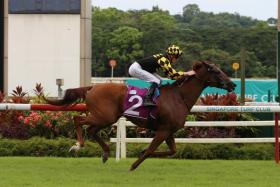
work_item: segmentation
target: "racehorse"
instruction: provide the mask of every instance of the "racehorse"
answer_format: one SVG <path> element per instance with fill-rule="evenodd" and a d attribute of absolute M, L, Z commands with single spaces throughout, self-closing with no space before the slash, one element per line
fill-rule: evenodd
<path fill-rule="evenodd" d="M 131 117 L 127 117 L 127 121 L 128 119 L 139 127 L 151 129 L 155 132 L 155 136 L 149 146 L 144 150 L 136 161 L 132 165 L 130 170 L 136 169 L 147 157 L 152 156 L 160 157 L 174 155 L 176 148 L 173 134 L 179 129 L 184 127 L 186 117 L 189 113 L 204 89 L 209 86 L 212 87 L 222 88 L 230 92 L 234 90 L 236 86 L 222 70 L 221 70 L 214 64 L 204 61 L 197 61 L 192 67 L 191 74 L 185 76 L 171 84 L 160 87 L 160 93 L 158 105 L 158 113 L 157 118 L 151 121 Z M 82 133 L 82 125 L 89 125 L 88 131 L 102 148 L 103 152 L 102 158 L 104 163 L 107 161 L 109 154 L 109 147 L 97 134 L 98 131 L 117 122 L 119 118 L 123 115 L 124 109 L 124 99 L 127 92 L 127 85 L 122 83 L 105 83 L 92 86 L 71 89 L 67 89 L 63 98 L 56 100 L 50 100 L 45 98 L 49 104 L 58 105 L 67 105 L 75 103 L 79 99 L 84 99 L 89 113 L 85 116 L 82 115 L 74 117 L 74 121 L 77 135 L 77 143 L 72 146 L 70 150 L 77 150 L 84 145 L 84 141 Z M 159 145 L 164 142 L 165 141 L 169 148 L 169 151 L 163 152 L 155 152 Z"/>

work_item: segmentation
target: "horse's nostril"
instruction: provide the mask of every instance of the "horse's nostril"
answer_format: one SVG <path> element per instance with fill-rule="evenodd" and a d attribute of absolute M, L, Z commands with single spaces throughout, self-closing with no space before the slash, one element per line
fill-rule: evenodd
<path fill-rule="evenodd" d="M 226 85 L 228 89 L 226 89 L 230 92 L 234 91 L 236 86 L 236 84 L 230 81 L 231 82 L 227 82 Z"/>
<path fill-rule="evenodd" d="M 230 81 L 229 86 L 232 86 L 234 89 L 237 85 L 235 83 L 231 82 Z"/>

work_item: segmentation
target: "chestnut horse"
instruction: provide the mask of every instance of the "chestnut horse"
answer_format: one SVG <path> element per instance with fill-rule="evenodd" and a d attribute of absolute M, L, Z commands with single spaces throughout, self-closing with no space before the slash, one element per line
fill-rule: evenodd
<path fill-rule="evenodd" d="M 152 156 L 159 157 L 173 155 L 176 150 L 173 134 L 179 129 L 184 127 L 186 117 L 189 113 L 204 89 L 209 86 L 212 87 L 222 88 L 230 92 L 233 91 L 236 85 L 229 79 L 227 75 L 220 70 L 216 65 L 203 61 L 194 63 L 193 68 L 193 73 L 180 79 L 171 84 L 160 87 L 160 95 L 158 105 L 158 115 L 156 119 L 148 123 L 147 120 L 132 118 L 134 117 L 127 117 L 127 119 L 140 127 L 150 129 L 155 131 L 155 136 L 149 146 L 143 151 L 138 159 L 132 165 L 130 170 L 136 169 L 147 157 Z M 108 159 L 109 153 L 109 147 L 97 134 L 98 131 L 117 122 L 119 118 L 123 115 L 124 109 L 124 100 L 127 90 L 127 85 L 119 83 L 105 83 L 98 85 L 71 89 L 67 89 L 63 98 L 59 100 L 52 100 L 46 99 L 47 102 L 54 105 L 68 105 L 73 103 L 79 99 L 84 99 L 89 112 L 87 116 L 78 116 L 74 117 L 74 121 L 77 135 L 77 143 L 72 146 L 70 150 L 77 150 L 84 145 L 84 141 L 82 133 L 82 125 L 89 125 L 88 131 L 102 148 L 103 152 L 102 158 L 104 163 Z M 169 148 L 169 151 L 163 152 L 155 152 L 159 145 L 164 142 L 165 141 Z"/>

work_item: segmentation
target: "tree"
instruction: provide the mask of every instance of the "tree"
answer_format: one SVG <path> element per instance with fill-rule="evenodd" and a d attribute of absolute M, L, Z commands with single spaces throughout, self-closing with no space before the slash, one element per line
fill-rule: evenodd
<path fill-rule="evenodd" d="M 183 7 L 183 21 L 189 23 L 191 22 L 194 17 L 198 16 L 199 12 L 200 14 L 200 9 L 198 5 L 196 4 L 189 4 Z"/>
<path fill-rule="evenodd" d="M 129 66 L 135 59 L 143 56 L 143 51 L 141 48 L 140 42 L 141 42 L 143 35 L 144 34 L 137 29 L 130 27 L 125 26 L 117 29 L 113 31 L 111 35 L 110 44 L 110 49 L 107 49 L 106 54 L 109 60 L 110 59 L 115 59 L 118 61 L 118 65 L 116 68 L 116 75 L 121 76 L 128 76 L 128 68 Z"/>
<path fill-rule="evenodd" d="M 106 50 L 110 48 L 111 46 L 110 42 L 109 41 L 111 37 L 111 33 L 116 29 L 125 24 L 130 23 L 129 18 L 129 14 L 125 12 L 118 10 L 115 8 L 101 9 L 97 7 L 94 7 L 92 13 L 92 75 L 95 76 L 109 76 L 110 74 L 110 69 L 107 62 L 108 62 L 108 58 L 106 55 Z"/>
<path fill-rule="evenodd" d="M 105 54 L 105 50 L 109 44 L 108 43 L 107 41 L 109 40 L 109 35 L 104 32 L 103 31 L 101 28 L 95 27 L 97 28 L 93 28 L 92 37 L 92 75 L 95 76 L 104 76 L 104 73 L 106 69 L 106 64 L 104 64 L 105 58 L 106 60 Z"/>
<path fill-rule="evenodd" d="M 178 59 L 178 63 L 176 63 L 174 67 L 185 70 L 190 69 L 194 61 L 202 60 L 201 59 L 201 53 L 203 50 L 203 48 L 201 44 L 200 43 L 192 42 L 178 42 L 178 44 L 181 48 L 183 51 L 183 55 Z"/>
<path fill-rule="evenodd" d="M 238 13 L 223 13 L 215 14 L 211 12 L 206 12 L 200 11 L 199 7 L 195 4 L 185 5 L 183 15 L 170 15 L 168 11 L 163 11 L 158 6 L 153 7 L 152 11 L 146 10 L 131 10 L 126 12 L 118 10 L 114 8 L 102 9 L 94 7 L 92 17 L 92 53 L 93 75 L 98 76 L 110 76 L 110 67 L 107 62 L 112 58 L 118 59 L 115 75 L 120 76 L 127 75 L 127 68 L 129 63 L 135 59 L 161 52 L 164 52 L 166 47 L 172 43 L 179 45 L 185 51 L 176 66 L 180 69 L 185 69 L 191 65 L 192 61 L 209 59 L 218 64 L 229 74 L 233 73 L 231 67 L 232 63 L 240 61 L 239 54 L 241 46 L 247 50 L 247 55 L 246 66 L 250 67 L 246 72 L 246 76 L 251 77 L 275 77 L 277 32 L 276 26 L 269 26 L 266 22 L 239 15 Z M 136 34 L 136 39 L 134 40 Z"/>
<path fill-rule="evenodd" d="M 277 19 L 273 18 L 269 18 L 268 20 L 267 18 L 267 23 L 272 26 L 275 26 L 277 23 Z"/>
<path fill-rule="evenodd" d="M 266 67 L 259 61 L 258 60 L 255 53 L 246 49 L 245 50 L 245 56 L 243 57 L 245 61 L 245 77 L 248 78 L 257 77 L 262 76 L 263 77 Z M 238 51 L 240 52 L 235 55 L 234 56 L 234 62 L 236 62 L 240 63 L 241 61 L 241 51 Z"/>
<path fill-rule="evenodd" d="M 137 27 L 139 30 L 143 32 L 143 43 L 142 43 L 145 55 L 151 55 L 154 53 L 158 53 L 160 49 L 165 49 L 169 44 L 172 40 L 174 33 L 171 31 L 173 31 L 175 26 L 176 26 L 176 21 L 174 17 L 170 16 L 167 12 L 160 11 L 156 11 L 154 12 L 150 12 L 143 14 L 140 18 L 140 22 Z"/>
<path fill-rule="evenodd" d="M 209 60 L 209 61 L 214 63 L 222 68 L 225 73 L 229 75 L 233 75 L 233 71 L 231 67 L 231 65 L 233 62 L 233 60 L 230 54 L 227 52 L 220 49 L 208 49 L 201 52 L 201 58 L 204 60 Z"/>
<path fill-rule="evenodd" d="M 123 11 L 119 10 L 115 8 L 101 9 L 97 7 L 95 7 L 93 8 L 92 17 L 92 24 L 94 28 L 100 28 L 105 32 L 111 32 L 116 29 L 122 25 L 126 24 L 129 14 Z"/>

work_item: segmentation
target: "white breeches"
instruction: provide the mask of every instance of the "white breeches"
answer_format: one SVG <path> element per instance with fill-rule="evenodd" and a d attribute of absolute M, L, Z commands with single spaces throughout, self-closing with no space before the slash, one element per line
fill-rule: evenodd
<path fill-rule="evenodd" d="M 158 74 L 154 73 L 153 74 L 147 71 L 143 70 L 139 63 L 135 62 L 129 67 L 129 74 L 133 77 L 143 80 L 147 81 L 148 82 L 154 82 L 158 84 L 159 85 L 162 79 Z"/>

